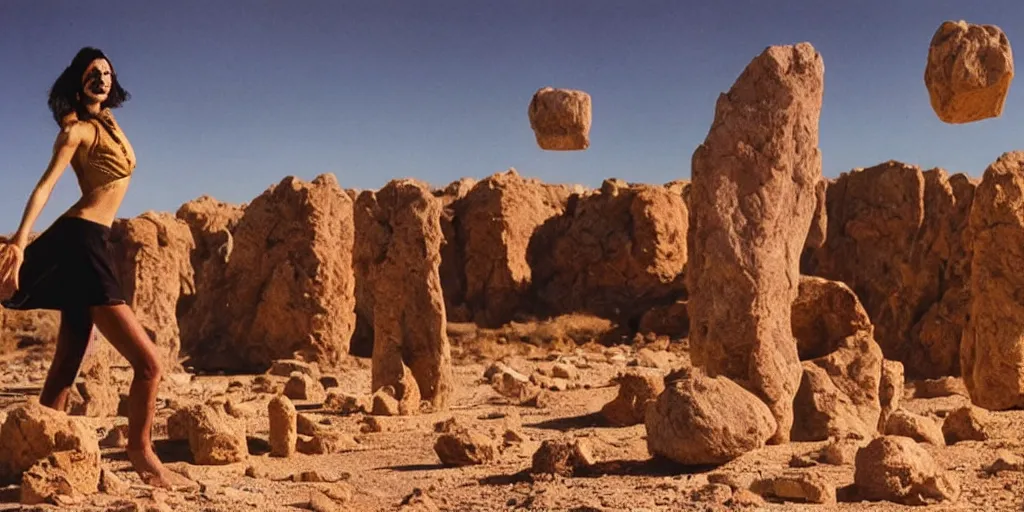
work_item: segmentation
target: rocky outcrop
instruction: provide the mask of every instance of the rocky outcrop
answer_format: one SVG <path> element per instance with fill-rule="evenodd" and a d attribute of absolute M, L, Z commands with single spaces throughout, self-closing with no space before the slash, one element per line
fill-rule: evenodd
<path fill-rule="evenodd" d="M 457 241 L 461 246 L 465 290 L 463 300 L 476 324 L 487 327 L 496 328 L 509 322 L 519 313 L 528 310 L 532 273 L 527 257 L 527 249 L 533 235 L 542 224 L 563 211 L 569 194 L 567 188 L 543 184 L 535 179 L 523 179 L 513 168 L 505 172 L 493 175 L 477 183 L 457 205 L 455 217 Z"/>
<path fill-rule="evenodd" d="M 115 249 L 115 263 L 126 300 L 141 325 L 156 345 L 166 370 L 170 371 L 177 367 L 181 341 L 177 316 L 180 299 L 188 300 L 196 291 L 191 257 L 195 244 L 191 230 L 187 224 L 168 213 L 147 212 L 132 219 L 120 219 L 113 224 L 110 236 L 111 243 Z"/>
<path fill-rule="evenodd" d="M 747 388 L 769 405 L 778 426 L 772 441 L 787 441 L 793 422 L 792 406 L 802 373 L 790 322 L 792 301 L 797 298 L 800 261 L 816 207 L 815 195 L 821 175 L 821 153 L 818 147 L 818 127 L 823 93 L 824 65 L 821 57 L 809 43 L 770 47 L 750 63 L 727 94 L 721 95 L 716 106 L 715 119 L 705 141 L 693 154 L 690 196 L 688 250 L 692 257 L 686 272 L 691 330 L 692 360 L 713 375 L 725 375 Z"/>
<path fill-rule="evenodd" d="M 472 320 L 472 313 L 464 303 L 466 295 L 466 282 L 464 244 L 460 242 L 458 232 L 458 210 L 462 200 L 478 182 L 472 178 L 462 178 L 441 189 L 433 191 L 434 196 L 440 200 L 442 207 L 440 222 L 443 238 L 439 271 L 445 303 L 447 317 L 450 322 L 468 322 Z M 365 312 L 361 310 L 357 332 L 364 338 L 367 332 L 370 340 L 367 346 L 372 346 L 372 321 L 368 322 L 363 320 Z M 357 274 L 357 296 L 360 288 L 362 277 Z M 365 324 L 369 329 L 361 328 Z"/>
<path fill-rule="evenodd" d="M 398 388 L 407 366 L 416 380 L 421 396 L 438 408 L 446 407 L 452 388 L 451 354 L 446 330 L 447 320 L 439 273 L 442 234 L 440 225 L 441 205 L 425 184 L 415 180 L 394 180 L 377 192 L 363 192 L 358 199 L 355 214 L 359 228 L 359 239 L 356 244 L 355 261 L 356 272 L 366 276 L 364 291 L 370 295 L 374 337 L 373 350 L 372 387 L 374 391 L 389 385 Z"/>
<path fill-rule="evenodd" d="M 653 404 L 647 408 L 645 420 L 648 450 L 653 455 L 661 456 L 685 465 L 699 465 L 722 464 L 763 446 L 776 431 L 777 426 L 770 410 L 760 399 L 725 377 L 710 378 L 698 370 L 680 371 Z"/>
<path fill-rule="evenodd" d="M 971 268 L 969 317 L 960 354 L 964 380 L 974 404 L 990 410 L 1000 410 L 1024 406 L 1024 275 L 1021 271 L 1024 267 L 1024 152 L 1012 152 L 1003 155 L 985 171 L 981 184 L 977 188 L 974 205 L 970 215 L 970 229 L 974 236 Z"/>
<path fill-rule="evenodd" d="M 529 121 L 539 147 L 545 150 L 586 150 L 589 146 L 589 134 L 591 123 L 591 96 L 584 91 L 545 87 L 535 91 L 528 108 Z"/>
<path fill-rule="evenodd" d="M 933 110 L 942 121 L 948 123 L 968 123 L 1001 116 L 1005 100 L 1014 75 L 1014 66 L 1011 46 L 1005 33 L 998 26 L 973 24 L 963 21 L 946 21 L 936 31 L 930 43 L 924 79 Z"/>
<path fill-rule="evenodd" d="M 205 404 L 194 404 L 178 410 L 168 420 L 168 437 L 173 440 L 187 439 L 196 465 L 222 465 L 245 461 L 249 455 L 247 445 L 246 428 L 244 420 L 237 419 L 227 414 L 223 407 Z"/>
<path fill-rule="evenodd" d="M 248 205 L 232 234 L 233 247 L 222 277 L 199 297 L 193 307 L 202 317 L 194 339 L 190 341 L 190 362 L 194 367 L 208 370 L 265 371 L 273 360 L 297 356 L 326 365 L 336 364 L 347 353 L 354 324 L 354 283 L 351 260 L 354 235 L 351 200 L 338 185 L 333 175 L 325 174 L 307 183 L 291 176 L 271 187 Z"/>
<path fill-rule="evenodd" d="M 903 362 L 908 375 L 917 378 L 956 374 L 959 370 L 957 356 L 966 316 L 964 312 L 969 274 L 970 237 L 966 235 L 967 220 L 974 194 L 974 183 L 964 175 L 950 176 L 940 168 L 923 172 L 916 167 L 892 161 L 867 169 L 858 169 L 842 175 L 827 188 L 828 232 L 824 245 L 805 260 L 805 272 L 846 283 L 859 297 L 875 327 L 875 336 L 887 359 Z"/>
<path fill-rule="evenodd" d="M 862 438 L 871 438 L 876 431 L 880 413 L 879 388 L 882 371 L 882 352 L 873 339 L 873 330 L 866 313 L 852 291 L 844 284 L 804 275 L 800 280 L 799 295 L 792 305 L 792 328 L 803 364 L 803 377 L 794 401 L 794 423 L 790 438 L 800 441 L 818 441 L 855 434 Z"/>
<path fill-rule="evenodd" d="M 530 243 L 529 256 L 539 314 L 549 317 L 572 313 L 589 313 L 636 328 L 643 314 L 653 307 L 671 304 L 686 296 L 683 271 L 687 262 L 687 209 L 679 190 L 671 187 L 629 184 L 614 179 L 606 180 L 598 191 L 570 196 L 564 213 L 550 219 L 537 231 Z"/>

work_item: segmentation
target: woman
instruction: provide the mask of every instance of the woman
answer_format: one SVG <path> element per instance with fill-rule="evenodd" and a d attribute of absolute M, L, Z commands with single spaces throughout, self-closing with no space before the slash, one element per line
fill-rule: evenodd
<path fill-rule="evenodd" d="M 95 326 L 130 363 L 134 372 L 129 397 L 129 427 L 127 453 L 135 469 L 149 485 L 165 487 L 181 483 L 183 478 L 166 470 L 152 448 L 151 434 L 157 390 L 162 370 L 153 344 L 127 305 L 112 265 L 108 244 L 110 227 L 127 189 L 136 161 L 132 147 L 110 112 L 131 97 L 120 85 L 110 62 L 100 50 L 88 47 L 82 48 L 53 85 L 48 104 L 60 129 L 50 162 L 31 195 L 16 234 L 10 242 L 0 245 L 0 295 L 4 307 L 17 310 L 44 309 L 60 311 L 61 319 L 56 352 L 38 401 L 43 405 L 63 411 Z M 26 243 L 34 223 L 47 202 L 54 186 L 70 162 L 75 172 L 83 196 L 31 244 Z"/>

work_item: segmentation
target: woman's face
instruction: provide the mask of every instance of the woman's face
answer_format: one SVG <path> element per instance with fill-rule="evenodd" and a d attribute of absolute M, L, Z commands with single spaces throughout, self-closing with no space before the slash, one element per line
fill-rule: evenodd
<path fill-rule="evenodd" d="M 104 59 L 96 59 L 90 63 L 83 75 L 82 80 L 83 93 L 84 93 L 83 101 L 87 103 L 101 103 L 106 100 L 110 92 L 113 80 L 112 69 L 109 63 Z"/>

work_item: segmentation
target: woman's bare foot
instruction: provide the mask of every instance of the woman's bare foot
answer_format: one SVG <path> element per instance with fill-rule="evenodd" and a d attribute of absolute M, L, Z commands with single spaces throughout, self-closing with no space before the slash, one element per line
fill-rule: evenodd
<path fill-rule="evenodd" d="M 127 448 L 126 453 L 134 468 L 146 485 L 173 490 L 194 486 L 194 483 L 184 477 L 165 468 L 155 453 L 151 448 L 137 449 Z"/>

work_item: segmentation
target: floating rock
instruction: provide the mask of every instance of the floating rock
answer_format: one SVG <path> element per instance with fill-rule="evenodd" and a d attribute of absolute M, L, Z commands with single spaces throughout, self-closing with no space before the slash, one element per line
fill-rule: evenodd
<path fill-rule="evenodd" d="M 822 504 L 836 504 L 836 492 L 835 485 L 818 473 L 792 473 L 756 482 L 752 490 L 764 496 L 777 498 L 785 501 Z"/>
<path fill-rule="evenodd" d="M 0 430 L 0 483 L 12 483 L 20 481 L 22 473 L 56 452 L 80 452 L 87 457 L 95 456 L 98 461 L 100 452 L 97 440 L 93 431 L 65 414 L 32 402 L 9 410 L 7 418 Z"/>
<path fill-rule="evenodd" d="M 533 456 L 530 472 L 534 474 L 555 474 L 567 477 L 583 474 L 596 463 L 589 444 L 584 440 L 578 439 L 571 442 L 551 440 L 544 441 Z"/>
<path fill-rule="evenodd" d="M 168 420 L 168 436 L 173 439 L 178 438 L 184 429 L 196 465 L 222 465 L 245 461 L 248 457 L 248 452 L 245 423 L 229 415 L 222 409 L 203 404 L 194 404 L 175 412 Z"/>
<path fill-rule="evenodd" d="M 100 479 L 100 452 L 87 452 L 80 450 L 57 451 L 38 461 L 23 474 L 21 482 L 21 504 L 28 505 L 54 503 L 58 496 L 70 497 L 74 499 L 97 492 Z"/>
<path fill-rule="evenodd" d="M 652 455 L 662 456 L 682 464 L 691 465 L 722 464 L 763 446 L 776 430 L 775 421 L 766 405 L 752 394 L 725 377 L 711 378 L 694 369 L 679 375 L 647 410 L 645 420 L 648 450 Z"/>
<path fill-rule="evenodd" d="M 969 317 L 960 354 L 963 376 L 973 404 L 990 410 L 1000 410 L 1024 406 L 1024 365 L 1016 363 L 1024 359 L 1024 288 L 1024 252 L 1006 249 L 1024 246 L 1024 152 L 1012 152 L 1003 155 L 985 171 L 982 181 L 977 188 L 970 216 L 970 229 L 973 234 L 973 252 Z"/>
<path fill-rule="evenodd" d="M 879 388 L 879 398 L 881 409 L 878 427 L 878 432 L 881 433 L 885 431 L 885 427 L 891 414 L 900 408 L 900 403 L 904 393 L 904 383 L 905 381 L 903 364 L 896 361 L 884 360 Z"/>
<path fill-rule="evenodd" d="M 297 413 L 292 401 L 285 396 L 277 396 L 268 403 L 268 409 L 271 451 L 271 457 L 289 457 L 296 451 L 297 431 Z"/>
<path fill-rule="evenodd" d="M 942 432 L 947 444 L 951 445 L 963 441 L 987 441 L 990 437 L 991 414 L 983 409 L 971 406 L 965 406 L 954 411 L 946 417 L 942 425 Z"/>
<path fill-rule="evenodd" d="M 968 123 L 1001 116 L 1005 100 L 1014 75 L 1013 57 L 1009 41 L 1004 32 L 997 26 L 971 24 L 964 21 L 946 21 L 936 31 L 931 41 L 924 78 L 933 110 L 942 121 L 948 123 Z"/>
<path fill-rule="evenodd" d="M 584 91 L 545 87 L 536 91 L 531 99 L 528 110 L 531 128 L 534 132 L 537 144 L 542 150 L 585 150 L 590 146 L 589 135 L 591 124 L 591 96 Z"/>
<path fill-rule="evenodd" d="M 945 446 L 945 440 L 940 426 L 932 419 L 901 409 L 890 415 L 885 431 L 885 435 L 901 436 L 908 437 L 918 442 L 928 443 L 938 446 Z"/>
<path fill-rule="evenodd" d="M 463 466 L 485 464 L 493 461 L 497 458 L 498 448 L 496 444 L 491 438 L 469 429 L 461 428 L 454 432 L 443 434 L 438 437 L 434 445 L 434 450 L 442 464 L 453 466 Z"/>
<path fill-rule="evenodd" d="M 862 498 L 871 501 L 890 501 L 906 505 L 927 505 L 947 501 L 956 501 L 960 493 L 960 486 L 956 479 L 939 467 L 929 453 L 910 438 L 897 436 L 884 436 L 871 441 L 867 446 L 859 451 L 856 457 L 855 483 Z"/>
<path fill-rule="evenodd" d="M 618 395 L 601 409 L 601 413 L 608 422 L 614 426 L 630 426 L 644 423 L 647 406 L 654 402 L 665 389 L 662 375 L 660 371 L 641 369 L 632 369 L 620 374 L 612 381 L 620 386 Z"/>
<path fill-rule="evenodd" d="M 284 395 L 294 400 L 298 400 L 316 402 L 323 402 L 326 397 L 326 392 L 318 381 L 308 375 L 298 372 L 293 372 L 284 387 Z"/>
<path fill-rule="evenodd" d="M 747 66 L 728 93 L 719 96 L 713 125 L 692 158 L 692 181 L 689 194 L 690 219 L 687 246 L 691 256 L 686 273 L 691 323 L 691 357 L 695 366 L 741 383 L 768 406 L 776 422 L 771 442 L 787 442 L 793 423 L 793 401 L 801 381 L 802 371 L 791 325 L 791 307 L 798 294 L 800 256 L 805 244 L 816 207 L 816 189 L 821 178 L 821 153 L 818 147 L 818 128 L 823 93 L 824 63 L 811 44 L 801 43 L 794 46 L 770 46 Z M 710 459 L 727 460 L 738 454 L 729 449 Z M 744 436 L 749 441 L 759 438 L 763 424 Z M 735 448 L 751 449 L 760 443 L 743 442 Z"/>

